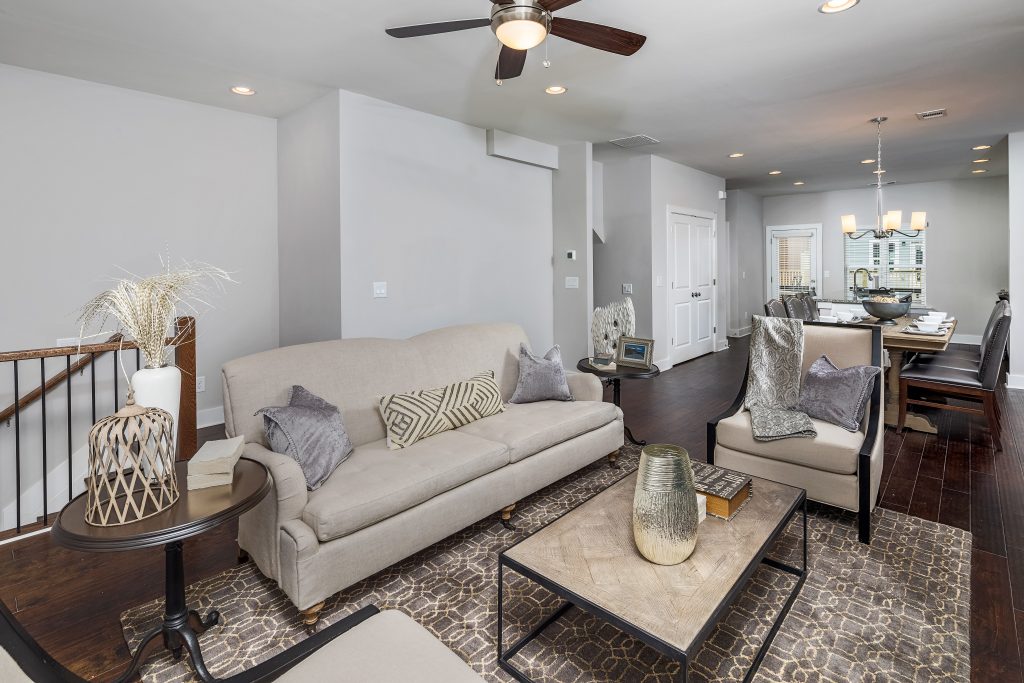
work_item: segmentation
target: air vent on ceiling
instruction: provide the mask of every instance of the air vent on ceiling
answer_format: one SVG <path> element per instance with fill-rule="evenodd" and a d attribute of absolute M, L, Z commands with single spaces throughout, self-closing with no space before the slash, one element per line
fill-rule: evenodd
<path fill-rule="evenodd" d="M 658 144 L 660 141 L 649 136 L 642 134 L 610 140 L 609 143 L 625 148 L 631 148 L 653 144 Z"/>
<path fill-rule="evenodd" d="M 938 109 L 921 112 L 916 113 L 917 118 L 922 121 L 940 118 L 947 116 L 947 110 L 944 108 Z"/>

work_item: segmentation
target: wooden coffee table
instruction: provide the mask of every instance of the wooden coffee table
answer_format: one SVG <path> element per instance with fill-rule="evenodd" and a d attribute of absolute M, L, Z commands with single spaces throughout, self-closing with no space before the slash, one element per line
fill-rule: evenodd
<path fill-rule="evenodd" d="M 632 533 L 632 503 L 636 479 L 635 472 L 503 552 L 499 555 L 498 660 L 500 667 L 522 683 L 533 681 L 512 662 L 521 649 L 574 606 L 603 619 L 680 664 L 679 681 L 686 681 L 689 661 L 762 563 L 796 577 L 796 582 L 755 657 L 744 681 L 751 680 L 804 582 L 807 570 L 807 519 L 805 490 L 754 477 L 752 497 L 730 522 L 710 516 L 700 525 L 696 550 L 682 565 L 662 566 L 647 562 L 636 550 Z M 508 568 L 563 598 L 566 602 L 505 651 L 503 644 L 504 572 Z M 803 513 L 803 567 L 797 568 L 768 557 L 767 553 L 798 511 Z"/>

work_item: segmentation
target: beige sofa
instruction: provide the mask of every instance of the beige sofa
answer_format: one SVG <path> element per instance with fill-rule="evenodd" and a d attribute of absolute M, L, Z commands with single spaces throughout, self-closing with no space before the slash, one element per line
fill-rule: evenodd
<path fill-rule="evenodd" d="M 266 576 L 273 578 L 301 611 L 307 624 L 315 623 L 325 598 L 355 583 L 615 451 L 623 444 L 622 413 L 612 404 L 603 402 L 601 382 L 593 375 L 570 373 L 569 384 L 576 401 L 509 405 L 505 412 L 424 440 L 402 451 L 388 450 L 378 404 L 380 395 L 441 386 L 492 369 L 506 401 L 512 396 L 518 380 L 518 349 L 527 336 L 517 324 L 491 324 L 445 328 L 406 340 L 350 339 L 281 348 L 228 362 L 222 368 L 227 436 L 245 435 L 245 455 L 268 466 L 275 486 L 268 498 L 240 519 L 239 543 Z M 267 450 L 261 418 L 253 414 L 262 407 L 284 404 L 293 384 L 301 385 L 339 407 L 355 451 L 317 491 L 308 491 L 301 471 L 294 459 Z"/>
<path fill-rule="evenodd" d="M 881 375 L 875 381 L 860 431 L 851 433 L 838 426 L 817 419 L 813 420 L 817 433 L 815 438 L 790 438 L 764 442 L 754 441 L 749 411 L 744 406 L 746 379 L 733 406 L 708 424 L 708 462 L 766 479 L 786 483 L 806 490 L 808 498 L 858 513 L 858 534 L 861 542 L 870 543 L 870 515 L 877 502 L 884 459 L 883 389 L 884 381 Z M 815 360 L 825 353 L 840 369 L 862 364 L 883 367 L 881 327 L 868 325 L 844 326 L 824 323 L 804 322 L 803 377 Z"/>

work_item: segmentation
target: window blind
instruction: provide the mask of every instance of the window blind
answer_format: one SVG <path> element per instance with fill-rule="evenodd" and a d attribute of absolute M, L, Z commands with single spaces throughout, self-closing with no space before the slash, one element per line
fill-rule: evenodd
<path fill-rule="evenodd" d="M 861 268 L 867 269 L 872 277 L 878 276 L 880 285 L 901 294 L 912 293 L 914 304 L 927 305 L 926 276 L 926 236 L 922 231 L 918 236 L 906 237 L 895 235 L 891 238 L 878 239 L 867 236 L 858 240 L 844 239 L 845 261 L 845 290 L 852 298 L 855 285 L 861 287 L 872 286 L 863 272 L 859 273 L 859 278 L 855 281 L 855 272 Z"/>
<path fill-rule="evenodd" d="M 794 294 L 812 291 L 814 277 L 813 273 L 812 250 L 814 246 L 812 234 L 797 235 L 776 236 L 777 244 L 778 281 L 780 294 Z"/>

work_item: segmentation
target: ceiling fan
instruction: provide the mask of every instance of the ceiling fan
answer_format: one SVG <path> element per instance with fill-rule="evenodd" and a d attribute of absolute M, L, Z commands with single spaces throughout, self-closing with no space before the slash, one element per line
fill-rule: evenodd
<path fill-rule="evenodd" d="M 598 24 L 551 16 L 554 12 L 581 0 L 492 0 L 491 17 L 487 18 L 452 21 L 386 29 L 386 34 L 399 38 L 416 37 L 490 26 L 502 44 L 495 73 L 496 80 L 501 81 L 517 77 L 522 74 L 528 50 L 541 44 L 549 34 L 591 47 L 626 56 L 632 55 L 644 45 L 647 37 L 631 32 Z"/>

